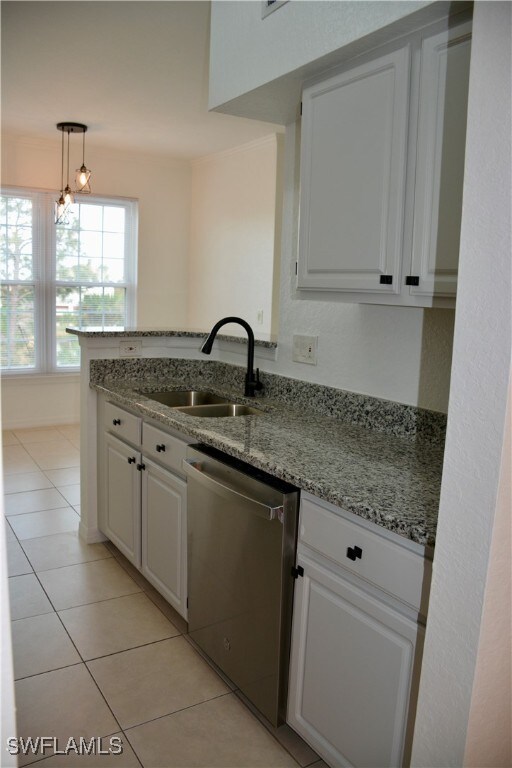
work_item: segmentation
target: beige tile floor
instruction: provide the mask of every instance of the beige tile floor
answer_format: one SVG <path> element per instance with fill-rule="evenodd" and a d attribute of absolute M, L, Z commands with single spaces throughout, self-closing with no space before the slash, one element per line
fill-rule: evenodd
<path fill-rule="evenodd" d="M 113 736 L 122 740 L 121 754 L 52 754 L 52 749 L 19 757 L 19 766 L 40 763 L 41 768 L 110 765 L 120 768 L 211 767 L 227 768 L 324 765 L 315 753 L 286 726 L 271 733 L 189 643 L 185 623 L 111 544 L 85 545 L 78 537 L 79 509 L 79 428 L 74 425 L 3 432 L 5 506 L 18 731 L 18 737 L 53 736 L 61 752 L 70 738 L 101 739 L 97 744 L 106 752 Z"/>

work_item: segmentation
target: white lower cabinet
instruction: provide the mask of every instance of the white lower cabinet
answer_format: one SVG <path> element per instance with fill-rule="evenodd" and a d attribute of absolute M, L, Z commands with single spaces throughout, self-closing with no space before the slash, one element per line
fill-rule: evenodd
<path fill-rule="evenodd" d="M 141 569 L 143 574 L 180 614 L 186 615 L 186 520 L 186 482 L 144 458 L 145 469 L 142 473 L 142 558 Z"/>
<path fill-rule="evenodd" d="M 98 516 L 100 529 L 182 616 L 186 618 L 187 576 L 186 481 L 179 476 L 187 442 L 144 422 L 138 417 L 111 403 L 101 403 L 99 409 L 100 442 L 98 446 L 99 472 Z M 133 443 L 126 442 L 111 434 L 114 430 Z M 161 462 L 161 466 L 155 462 L 155 458 Z"/>
<path fill-rule="evenodd" d="M 348 550 L 356 551 L 357 564 L 371 556 L 371 549 L 365 542 L 373 533 L 362 527 L 359 540 L 358 525 L 353 526 L 353 538 L 350 548 L 344 540 L 338 563 L 305 545 L 299 540 L 295 589 L 287 721 L 330 766 L 394 768 L 407 764 L 415 709 L 414 703 L 424 630 L 415 612 L 379 589 L 354 573 L 351 564 L 345 570 L 343 561 Z M 419 568 L 422 558 L 417 555 Z"/>
<path fill-rule="evenodd" d="M 141 463 L 141 454 L 125 443 L 107 433 L 105 433 L 105 478 L 103 502 L 100 506 L 100 523 L 102 531 L 138 569 L 141 564 L 140 501 L 141 477 L 137 468 Z"/>

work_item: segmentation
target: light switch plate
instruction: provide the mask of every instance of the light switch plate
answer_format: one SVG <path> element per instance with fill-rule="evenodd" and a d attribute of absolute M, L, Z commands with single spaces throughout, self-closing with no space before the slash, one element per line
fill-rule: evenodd
<path fill-rule="evenodd" d="M 317 365 L 317 357 L 318 337 L 294 334 L 293 339 L 292 360 L 295 362 L 308 363 L 306 364 Z"/>

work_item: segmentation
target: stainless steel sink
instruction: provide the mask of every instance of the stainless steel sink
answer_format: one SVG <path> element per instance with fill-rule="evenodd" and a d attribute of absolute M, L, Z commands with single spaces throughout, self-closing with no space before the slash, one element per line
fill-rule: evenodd
<path fill-rule="evenodd" d="M 259 409 L 246 405 L 226 402 L 222 404 L 202 405 L 176 408 L 181 412 L 185 413 L 192 416 L 201 417 L 230 417 L 252 415 L 259 415 L 263 412 Z"/>
<path fill-rule="evenodd" d="M 175 391 L 153 392 L 141 392 L 148 398 L 173 408 L 185 406 L 199 406 L 215 404 L 226 404 L 231 402 L 227 399 L 205 391 L 185 390 L 173 390 Z"/>

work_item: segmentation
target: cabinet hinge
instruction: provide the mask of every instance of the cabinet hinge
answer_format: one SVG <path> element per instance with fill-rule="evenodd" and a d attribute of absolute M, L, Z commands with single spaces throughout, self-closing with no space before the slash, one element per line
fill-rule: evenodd
<path fill-rule="evenodd" d="M 380 278 L 380 284 L 392 285 L 393 278 L 392 275 L 381 275 Z"/>
<path fill-rule="evenodd" d="M 407 276 L 405 282 L 406 285 L 411 286 L 419 286 L 419 276 Z"/>
<path fill-rule="evenodd" d="M 145 470 L 145 464 L 141 463 L 142 464 L 137 464 L 137 470 L 141 471 Z"/>
<path fill-rule="evenodd" d="M 292 577 L 296 580 L 299 576 L 302 577 L 304 576 L 304 570 L 302 566 L 298 566 L 296 567 L 292 567 L 291 572 Z"/>

